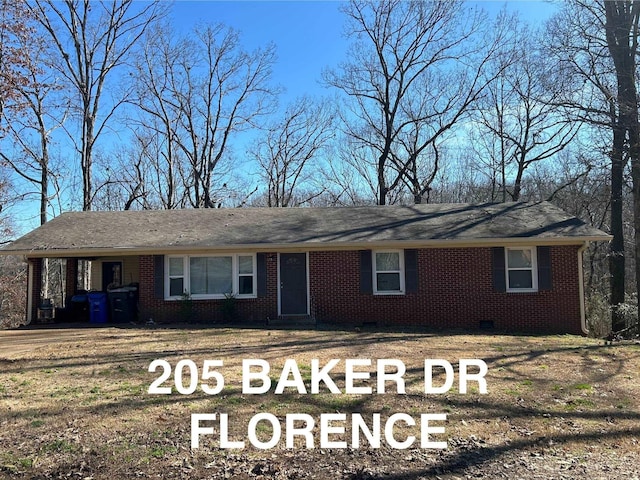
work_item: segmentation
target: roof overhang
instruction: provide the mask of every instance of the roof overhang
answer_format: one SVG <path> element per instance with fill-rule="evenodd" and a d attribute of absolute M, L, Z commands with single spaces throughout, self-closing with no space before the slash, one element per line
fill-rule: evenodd
<path fill-rule="evenodd" d="M 198 254 L 230 252 L 276 252 L 299 251 L 323 251 L 407 248 L 477 248 L 501 246 L 550 246 L 575 245 L 579 246 L 592 242 L 610 241 L 612 236 L 599 236 L 555 237 L 551 238 L 539 237 L 491 238 L 465 239 L 437 239 L 402 241 L 340 242 L 266 243 L 217 245 L 191 247 L 185 246 L 171 246 L 151 248 L 145 247 L 110 247 L 22 250 L 0 249 L 0 255 L 15 255 L 27 258 L 87 258 L 173 254 Z"/>
<path fill-rule="evenodd" d="M 119 212 L 72 212 L 64 213 L 0 249 L 0 255 L 20 255 L 30 258 L 88 258 L 151 254 L 245 251 L 313 251 L 394 248 L 454 248 L 511 245 L 580 245 L 592 241 L 610 241 L 610 236 L 547 202 L 535 203 L 483 204 L 442 204 L 353 207 L 297 208 L 260 208 L 123 211 Z"/>

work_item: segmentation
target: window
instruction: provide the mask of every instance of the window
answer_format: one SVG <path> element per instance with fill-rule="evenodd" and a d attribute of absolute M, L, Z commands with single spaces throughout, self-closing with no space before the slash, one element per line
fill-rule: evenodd
<path fill-rule="evenodd" d="M 196 299 L 211 299 L 224 298 L 229 295 L 252 298 L 256 296 L 256 255 L 231 255 L 201 256 L 168 256 L 168 275 L 166 279 L 166 290 L 169 298 L 176 299 L 187 293 Z"/>
<path fill-rule="evenodd" d="M 404 279 L 404 257 L 402 251 L 375 251 L 373 257 L 373 270 L 374 294 L 403 294 L 405 290 Z"/>
<path fill-rule="evenodd" d="M 255 278 L 255 256 L 244 256 L 238 256 L 238 295 L 252 295 L 256 292 L 254 290 Z"/>
<path fill-rule="evenodd" d="M 168 270 L 169 274 L 169 297 L 177 297 L 182 296 L 185 291 L 184 272 L 184 257 L 169 257 L 169 266 Z"/>
<path fill-rule="evenodd" d="M 531 247 L 505 248 L 506 260 L 506 273 L 507 291 L 538 291 L 538 285 L 536 249 Z"/>
<path fill-rule="evenodd" d="M 233 257 L 190 257 L 189 261 L 190 281 L 190 291 L 191 295 L 230 295 L 233 291 Z"/>

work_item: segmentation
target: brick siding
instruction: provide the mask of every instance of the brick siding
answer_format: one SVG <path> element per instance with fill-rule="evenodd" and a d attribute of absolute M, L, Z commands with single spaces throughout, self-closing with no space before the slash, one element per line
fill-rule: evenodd
<path fill-rule="evenodd" d="M 342 325 L 374 324 L 380 326 L 415 326 L 431 328 L 477 330 L 483 325 L 492 325 L 495 331 L 581 334 L 577 255 L 578 246 L 553 246 L 551 250 L 552 290 L 532 293 L 501 293 L 494 290 L 492 279 L 492 257 L 490 248 L 446 248 L 418 250 L 418 292 L 404 295 L 373 295 L 360 292 L 360 251 L 322 251 L 309 253 L 309 287 L 312 318 L 324 323 Z M 194 300 L 188 305 L 180 301 L 167 301 L 154 297 L 154 256 L 140 256 L 140 320 L 145 321 L 152 317 L 157 322 L 183 321 L 220 322 L 228 320 L 223 317 L 223 300 Z M 268 253 L 267 258 L 267 293 L 263 298 L 235 300 L 238 321 L 261 323 L 277 317 L 278 288 L 277 283 L 277 253 Z"/>
<path fill-rule="evenodd" d="M 267 323 L 267 319 L 275 319 L 277 315 L 277 254 L 267 254 L 266 266 L 267 270 L 267 291 L 265 297 L 252 299 L 235 299 L 235 318 L 224 318 L 224 306 L 225 300 L 191 300 L 187 302 L 179 300 L 172 300 L 168 301 L 154 296 L 154 257 L 149 255 L 140 256 L 139 265 L 139 320 L 147 322 L 150 318 L 159 323 L 176 322 L 188 322 L 215 323 L 241 321 L 251 323 Z"/>
<path fill-rule="evenodd" d="M 310 290 L 317 317 L 328 323 L 374 323 L 380 326 L 402 325 L 452 329 L 475 330 L 487 321 L 497 331 L 524 332 L 544 332 L 581 333 L 577 257 L 577 246 L 551 247 L 552 274 L 553 290 L 530 293 L 499 293 L 493 289 L 491 248 L 422 249 L 418 251 L 418 293 L 402 295 L 380 295 L 362 294 L 359 290 L 359 251 L 310 252 Z"/>

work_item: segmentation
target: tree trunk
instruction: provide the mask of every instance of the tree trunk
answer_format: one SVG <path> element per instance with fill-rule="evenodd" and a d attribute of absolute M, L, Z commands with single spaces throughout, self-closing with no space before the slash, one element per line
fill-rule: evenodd
<path fill-rule="evenodd" d="M 609 266 L 611 278 L 610 283 L 610 302 L 612 314 L 612 328 L 615 332 L 625 327 L 618 310 L 620 304 L 624 303 L 625 297 L 625 268 L 626 262 L 625 255 L 623 221 L 623 186 L 624 154 L 623 150 L 625 138 L 625 131 L 617 124 L 614 128 L 613 147 L 611 158 L 611 231 L 613 238 L 610 244 Z"/>
<path fill-rule="evenodd" d="M 388 191 L 385 180 L 384 173 L 386 161 L 381 161 L 378 166 L 378 205 L 386 205 L 386 196 Z"/>
<path fill-rule="evenodd" d="M 618 121 L 614 126 L 614 142 L 612 154 L 612 232 L 614 236 L 611 246 L 611 280 L 612 330 L 617 331 L 627 327 L 618 309 L 620 303 L 624 302 L 624 247 L 622 231 L 622 196 L 624 161 L 624 146 L 628 136 L 628 147 L 632 170 L 634 210 L 635 243 L 636 266 L 635 273 L 636 280 L 640 278 L 638 262 L 640 251 L 640 159 L 638 137 L 640 131 L 638 113 L 638 98 L 635 77 L 638 34 L 638 20 L 640 13 L 640 1 L 605 1 L 606 33 L 607 45 L 614 64 L 617 82 Z"/>
<path fill-rule="evenodd" d="M 93 120 L 88 112 L 88 107 L 85 105 L 85 117 L 83 121 L 82 152 L 81 150 L 81 167 L 83 178 L 83 211 L 90 211 L 92 208 L 92 146 L 94 138 L 93 137 Z"/>
<path fill-rule="evenodd" d="M 635 267 L 636 290 L 640 298 L 640 268 L 638 264 L 640 257 L 640 157 L 640 145 L 638 144 L 639 134 L 637 127 L 631 136 L 635 141 L 631 150 L 632 172 L 633 198 L 633 207 L 634 227 L 635 235 L 634 239 L 635 255 L 636 262 Z M 640 332 L 640 311 L 636 323 L 638 328 L 637 331 Z"/>

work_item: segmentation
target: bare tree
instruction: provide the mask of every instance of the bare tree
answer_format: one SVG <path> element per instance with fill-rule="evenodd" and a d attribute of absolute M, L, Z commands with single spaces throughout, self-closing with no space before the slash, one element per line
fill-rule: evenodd
<path fill-rule="evenodd" d="M 350 144 L 354 141 L 345 135 L 338 132 L 339 136 L 328 148 L 326 160 L 322 165 L 319 172 L 319 177 L 326 189 L 325 196 L 329 205 L 369 205 L 376 202 L 377 196 L 376 170 L 375 161 L 370 161 L 369 155 L 358 156 L 358 147 Z"/>
<path fill-rule="evenodd" d="M 539 33 L 515 22 L 513 27 L 518 28 L 520 41 L 504 54 L 517 58 L 518 62 L 500 63 L 494 68 L 502 71 L 486 90 L 486 94 L 476 111 L 477 124 L 481 131 L 478 137 L 484 137 L 484 141 L 492 143 L 490 157 L 488 167 L 500 169 L 491 175 L 493 179 L 499 179 L 503 202 L 507 200 L 507 193 L 512 201 L 518 201 L 521 197 L 525 172 L 533 165 L 545 160 L 553 158 L 571 144 L 578 132 L 580 124 L 572 121 L 559 105 L 563 90 L 549 80 L 554 78 L 555 63 L 546 61 L 546 54 L 539 48 L 540 42 Z"/>
<path fill-rule="evenodd" d="M 487 27 L 484 15 L 473 9 L 465 9 L 461 2 L 436 1 L 408 2 L 389 0 L 380 2 L 353 0 L 343 9 L 349 20 L 349 34 L 355 40 L 349 53 L 350 60 L 340 65 L 339 70 L 326 73 L 324 81 L 340 90 L 353 100 L 351 110 L 344 115 L 347 134 L 360 142 L 376 160 L 378 203 L 385 204 L 389 193 L 406 181 L 414 196 L 414 201 L 419 202 L 430 187 L 437 169 L 439 143 L 447 132 L 457 123 L 490 82 L 486 67 L 498 44 L 506 41 L 500 28 L 491 35 L 486 32 L 480 36 L 481 27 Z M 430 169 L 419 164 L 432 160 Z"/>
<path fill-rule="evenodd" d="M 135 61 L 135 71 L 137 72 L 136 95 L 130 100 L 142 113 L 132 121 L 136 125 L 133 132 L 137 145 L 144 145 L 145 150 L 152 151 L 151 166 L 154 170 L 153 179 L 161 207 L 165 209 L 173 209 L 180 205 L 179 196 L 181 182 L 180 169 L 182 164 L 180 150 L 177 140 L 181 112 L 177 101 L 174 97 L 174 93 L 181 90 L 183 86 L 180 63 L 185 55 L 190 56 L 192 51 L 185 52 L 184 45 L 172 38 L 172 32 L 167 25 L 159 25 L 147 34 L 144 45 Z"/>
<path fill-rule="evenodd" d="M 311 174 L 310 169 L 319 170 L 312 163 L 333 136 L 332 126 L 334 117 L 327 103 L 315 102 L 308 97 L 301 97 L 289 106 L 284 113 L 283 118 L 275 121 L 269 126 L 263 138 L 257 139 L 248 154 L 257 161 L 260 166 L 262 175 L 267 185 L 267 206 L 272 207 L 283 207 L 292 206 L 296 197 L 297 188 L 306 181 Z M 310 198 L 298 198 L 297 202 L 304 203 L 323 193 L 324 188 L 319 192 L 313 191 L 309 192 Z"/>
<path fill-rule="evenodd" d="M 3 208 L 17 201 L 21 195 L 12 195 L 9 190 L 11 185 L 6 168 L 18 173 L 38 187 L 38 193 L 40 197 L 41 223 L 46 222 L 47 189 L 49 180 L 47 142 L 43 145 L 44 150 L 32 149 L 22 130 L 32 128 L 41 131 L 45 128 L 35 123 L 21 122 L 24 115 L 30 119 L 32 113 L 40 111 L 42 97 L 39 93 L 43 88 L 39 74 L 41 67 L 38 62 L 41 58 L 38 54 L 41 43 L 35 32 L 32 18 L 26 4 L 20 0 L 0 0 L 0 139 L 4 140 L 0 150 L 0 245 L 13 234 L 12 218 L 3 212 Z M 20 308 L 24 300 L 20 290 L 26 277 L 24 266 L 9 257 L 0 267 L 0 324 L 17 325 L 21 319 Z M 16 160 L 11 154 L 9 146 L 13 142 L 17 142 L 19 155 L 27 158 L 19 169 Z M 35 170 L 28 171 L 31 161 L 35 162 Z M 11 269 L 4 268 L 11 263 Z M 34 172 L 38 177 L 31 177 Z M 43 118 L 35 116 L 39 121 Z"/>
<path fill-rule="evenodd" d="M 624 207 L 625 173 L 629 153 L 626 147 L 626 133 L 620 117 L 615 66 L 608 46 L 604 1 L 574 0 L 565 4 L 563 9 L 551 20 L 547 33 L 547 51 L 557 69 L 556 79 L 563 79 L 565 96 L 561 103 L 563 107 L 571 110 L 575 120 L 587 124 L 593 131 L 603 131 L 589 136 L 594 139 L 603 139 L 600 143 L 588 146 L 593 151 L 599 151 L 610 161 L 610 219 L 609 230 L 613 237 L 610 243 L 609 265 L 610 273 L 610 303 L 612 307 L 612 323 L 614 329 L 620 328 L 622 320 L 617 307 L 625 301 L 626 285 L 626 268 Z"/>
<path fill-rule="evenodd" d="M 31 48 L 34 61 L 38 61 L 39 69 L 29 71 L 29 81 L 24 85 L 17 87 L 18 96 L 17 100 L 23 107 L 17 110 L 11 109 L 6 110 L 7 126 L 4 147 L 0 152 L 0 163 L 9 166 L 18 181 L 27 186 L 32 186 L 33 190 L 26 187 L 20 189 L 19 199 L 24 200 L 31 196 L 38 197 L 40 225 L 47 222 L 52 200 L 56 198 L 60 191 L 58 179 L 51 157 L 51 137 L 53 132 L 61 127 L 66 111 L 50 101 L 50 97 L 55 96 L 57 88 L 49 76 L 43 73 L 48 70 L 41 51 Z M 49 259 L 44 259 L 42 266 L 43 288 L 43 297 L 49 298 Z"/>
<path fill-rule="evenodd" d="M 163 10 L 157 1 L 142 4 L 129 0 L 102 0 L 98 2 L 87 0 L 34 0 L 30 5 L 31 11 L 37 19 L 51 43 L 52 54 L 57 58 L 56 65 L 69 90 L 69 105 L 78 105 L 77 111 L 80 126 L 79 133 L 69 132 L 79 155 L 83 181 L 83 210 L 91 210 L 93 195 L 92 171 L 95 145 L 123 100 L 122 92 L 112 95 L 113 101 L 109 101 L 105 96 L 107 81 L 118 68 L 122 67 L 131 51 L 150 24 L 161 15 Z"/>
<path fill-rule="evenodd" d="M 638 29 L 640 3 L 633 1 L 594 1 L 574 0 L 565 7 L 552 25 L 551 34 L 551 51 L 559 52 L 559 65 L 565 76 L 574 82 L 566 101 L 578 113 L 578 117 L 596 127 L 607 129 L 609 136 L 608 144 L 603 147 L 603 152 L 610 158 L 611 172 L 611 215 L 610 228 L 613 238 L 610 247 L 610 256 L 612 323 L 613 330 L 620 330 L 625 326 L 623 316 L 619 314 L 619 305 L 625 301 L 625 275 L 626 271 L 624 214 L 625 174 L 627 166 L 631 166 L 631 188 L 634 205 L 632 215 L 635 234 L 634 251 L 636 260 L 640 254 L 640 164 L 638 93 L 637 81 Z M 636 288 L 639 284 L 640 273 L 636 261 L 635 276 Z"/>
<path fill-rule="evenodd" d="M 50 92 L 55 90 L 46 74 L 47 70 L 46 57 L 43 53 L 42 41 L 28 24 L 28 10 L 23 3 L 4 0 L 0 3 L 2 19 L 0 34 L 2 66 L 0 76 L 4 95 L 0 95 L 0 112 L 4 115 L 3 142 L 0 151 L 0 163 L 8 167 L 24 181 L 33 185 L 39 198 L 41 225 L 47 221 L 47 209 L 49 202 L 50 164 L 49 157 L 50 133 L 59 125 L 51 116 L 46 100 Z M 20 196 L 23 200 L 30 193 L 24 192 Z"/>
<path fill-rule="evenodd" d="M 178 39 L 168 27 L 158 30 L 148 43 L 143 56 L 137 62 L 140 79 L 139 97 L 137 101 L 144 113 L 139 122 L 140 128 L 160 137 L 163 146 L 162 155 L 170 187 L 167 195 L 170 206 L 175 203 L 177 171 L 183 169 L 185 189 L 192 207 L 212 208 L 219 204 L 215 189 L 221 188 L 220 175 L 224 161 L 230 158 L 230 139 L 237 133 L 254 127 L 258 118 L 272 111 L 277 90 L 269 85 L 272 64 L 275 60 L 275 51 L 273 46 L 248 52 L 241 48 L 239 33 L 222 25 L 205 25 L 197 28 L 192 35 Z M 179 166 L 180 157 L 184 159 L 184 167 Z"/>
<path fill-rule="evenodd" d="M 11 183 L 6 173 L 5 168 L 0 168 L 0 245 L 10 242 L 10 238 L 13 233 L 13 220 L 11 216 L 7 214 L 5 208 L 13 203 L 14 199 L 10 198 Z"/>
<path fill-rule="evenodd" d="M 151 209 L 150 182 L 147 177 L 147 153 L 145 144 L 140 144 L 138 139 L 133 138 L 133 143 L 110 153 L 109 159 L 103 159 L 101 155 L 96 155 L 96 164 L 101 175 L 96 178 L 96 187 L 92 203 L 95 210 L 113 210 L 118 211 L 136 209 Z"/>
<path fill-rule="evenodd" d="M 156 132 L 140 128 L 133 130 L 130 143 L 122 146 L 117 150 L 112 152 L 100 170 L 102 174 L 98 181 L 95 198 L 96 209 L 117 210 L 144 209 L 170 209 L 187 207 L 188 201 L 184 187 L 184 179 L 187 175 L 181 170 L 184 162 L 178 161 L 167 168 L 165 144 L 164 138 Z M 182 157 L 178 152 L 178 159 Z"/>
<path fill-rule="evenodd" d="M 617 91 L 618 117 L 614 129 L 614 141 L 612 157 L 618 158 L 624 155 L 621 146 L 628 148 L 631 170 L 633 201 L 633 221 L 635 233 L 634 253 L 636 259 L 640 258 L 640 123 L 638 103 L 638 90 L 636 82 L 639 32 L 640 12 L 640 2 L 632 0 L 620 1 L 603 1 L 605 16 L 605 27 L 607 46 L 615 68 Z M 625 326 L 620 317 L 614 317 L 613 331 L 619 330 Z M 640 287 L 640 268 L 636 260 L 635 276 L 637 292 Z M 640 326 L 640 317 L 637 324 Z"/>
<path fill-rule="evenodd" d="M 31 51 L 31 46 L 35 41 L 32 19 L 26 6 L 22 0 L 0 0 L 0 121 L 7 108 L 17 110 L 22 108 L 19 92 L 21 88 L 28 87 L 32 80 L 32 74 L 37 67 L 32 60 Z"/>
<path fill-rule="evenodd" d="M 27 84 L 17 87 L 17 101 L 21 103 L 22 108 L 18 111 L 7 111 L 7 138 L 4 143 L 7 147 L 0 151 L 0 159 L 13 170 L 14 174 L 34 187 L 39 200 L 40 225 L 46 223 L 48 218 L 48 212 L 52 199 L 59 193 L 59 186 L 51 159 L 51 139 L 53 132 L 61 127 L 66 116 L 65 106 L 57 104 L 53 98 L 59 90 L 49 69 L 42 49 L 38 50 L 32 46 L 32 57 L 40 67 L 27 73 L 29 77 Z"/>

